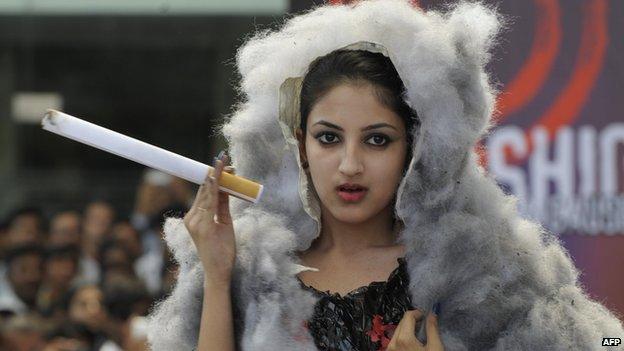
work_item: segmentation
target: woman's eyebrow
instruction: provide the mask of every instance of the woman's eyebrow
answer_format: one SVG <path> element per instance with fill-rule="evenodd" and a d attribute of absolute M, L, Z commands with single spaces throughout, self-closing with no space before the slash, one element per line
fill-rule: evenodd
<path fill-rule="evenodd" d="M 361 129 L 363 131 L 385 127 L 389 127 L 398 131 L 399 130 L 395 127 L 387 123 L 377 123 L 368 126 Z M 325 126 L 336 129 L 342 131 L 344 131 L 344 129 L 332 123 L 322 120 L 317 122 L 313 125 L 320 124 L 325 125 Z"/>

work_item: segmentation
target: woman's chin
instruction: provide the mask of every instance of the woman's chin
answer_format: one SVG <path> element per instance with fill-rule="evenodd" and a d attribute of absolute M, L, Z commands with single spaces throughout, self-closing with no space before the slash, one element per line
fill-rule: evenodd
<path fill-rule="evenodd" d="M 332 212 L 333 216 L 339 221 L 344 223 L 355 224 L 361 223 L 367 221 L 372 216 L 372 212 L 367 210 L 363 207 L 358 208 L 351 206 L 342 206 L 339 208 L 335 208 Z"/>

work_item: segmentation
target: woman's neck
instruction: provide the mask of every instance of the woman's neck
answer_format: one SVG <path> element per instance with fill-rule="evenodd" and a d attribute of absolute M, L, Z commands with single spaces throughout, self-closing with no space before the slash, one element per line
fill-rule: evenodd
<path fill-rule="evenodd" d="M 398 236 L 398 228 L 394 226 L 392 207 L 388 206 L 379 213 L 368 220 L 360 223 L 347 223 L 338 220 L 321 205 L 322 230 L 318 238 L 312 243 L 311 250 L 329 255 L 338 255 L 342 257 L 349 257 L 370 249 L 377 249 L 397 245 L 396 241 Z"/>

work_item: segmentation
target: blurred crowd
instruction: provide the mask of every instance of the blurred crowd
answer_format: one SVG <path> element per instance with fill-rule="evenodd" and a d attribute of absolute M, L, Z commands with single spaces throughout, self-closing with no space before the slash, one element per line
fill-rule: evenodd
<path fill-rule="evenodd" d="M 107 200 L 95 199 L 82 208 L 69 208 L 47 215 L 44 209 L 34 206 L 17 208 L 0 222 L 0 350 L 27 351 L 147 350 L 145 317 L 153 304 L 170 292 L 176 279 L 177 266 L 163 240 L 162 225 L 165 217 L 182 216 L 193 201 L 194 191 L 189 183 L 154 170 L 147 170 L 136 192 L 134 208 L 131 214 L 120 214 Z"/>

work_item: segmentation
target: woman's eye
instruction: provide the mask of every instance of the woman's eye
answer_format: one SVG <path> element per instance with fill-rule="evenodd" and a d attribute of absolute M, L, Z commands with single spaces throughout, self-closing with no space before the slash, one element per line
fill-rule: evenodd
<path fill-rule="evenodd" d="M 375 146 L 384 146 L 388 144 L 390 140 L 386 135 L 375 134 L 367 139 L 368 144 Z M 322 132 L 324 133 L 319 133 L 316 137 L 320 142 L 322 144 L 333 144 L 337 142 L 337 137 L 334 133 Z"/>
<path fill-rule="evenodd" d="M 386 136 L 380 135 L 373 135 L 367 140 L 372 140 L 372 145 L 377 146 L 383 146 L 387 144 L 388 143 L 388 139 Z"/>
<path fill-rule="evenodd" d="M 317 136 L 316 138 L 323 144 L 329 144 L 334 143 L 333 141 L 336 137 L 334 134 L 330 133 L 322 133 L 318 135 Z M 325 136 L 325 140 L 321 140 L 324 138 Z"/>

